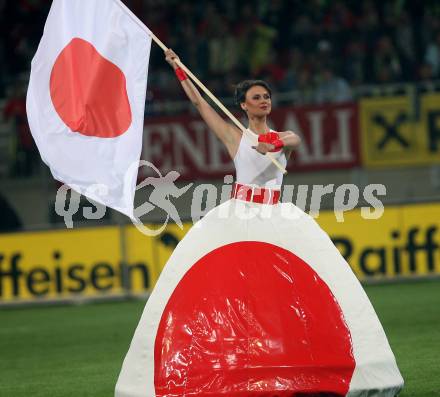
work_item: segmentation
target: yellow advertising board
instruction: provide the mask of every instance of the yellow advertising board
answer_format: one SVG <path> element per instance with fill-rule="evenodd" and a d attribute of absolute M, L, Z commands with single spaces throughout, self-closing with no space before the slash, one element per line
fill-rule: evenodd
<path fill-rule="evenodd" d="M 345 222 L 337 223 L 333 213 L 327 212 L 321 214 L 317 220 L 323 229 L 328 232 L 333 241 L 343 255 L 350 264 L 355 273 L 360 280 L 373 279 L 391 279 L 396 276 L 411 276 L 440 275 L 440 204 L 415 205 L 386 207 L 383 216 L 378 219 L 362 219 L 360 209 L 344 214 Z"/>
<path fill-rule="evenodd" d="M 122 291 L 120 238 L 118 229 L 113 227 L 103 227 L 101 228 L 65 230 L 41 232 L 30 232 L 0 235 L 0 297 L 2 301 L 56 298 L 65 298 L 73 296 L 93 296 L 110 292 L 118 293 Z"/>
<path fill-rule="evenodd" d="M 419 165 L 440 163 L 440 94 L 424 94 L 417 98 L 417 102 L 411 95 L 394 97 L 374 98 L 361 99 L 359 103 L 362 157 L 363 165 L 367 167 L 377 167 Z"/>
<path fill-rule="evenodd" d="M 192 225 L 186 222 L 182 231 L 176 224 L 170 224 L 157 236 L 146 236 L 133 226 L 89 228 L 38 232 L 30 232 L 0 235 L 0 303 L 81 297 L 117 296 L 123 294 L 143 294 L 150 291 L 173 250 Z M 359 209 L 344 214 L 344 222 L 337 222 L 333 212 L 321 212 L 317 221 L 330 236 L 360 280 L 375 279 L 392 279 L 397 276 L 413 276 L 440 275 L 440 204 L 413 205 L 386 207 L 383 216 L 378 219 L 363 219 Z"/>
<path fill-rule="evenodd" d="M 117 227 L 84 228 L 80 229 L 17 233 L 0 235 L 0 302 L 64 299 L 80 297 L 117 296 L 123 294 L 144 294 L 150 291 L 156 282 L 161 270 L 179 241 L 190 227 L 187 223 L 182 231 L 176 224 L 170 224 L 157 238 L 144 235 L 133 226 Z M 147 225 L 152 231 L 157 225 Z"/>

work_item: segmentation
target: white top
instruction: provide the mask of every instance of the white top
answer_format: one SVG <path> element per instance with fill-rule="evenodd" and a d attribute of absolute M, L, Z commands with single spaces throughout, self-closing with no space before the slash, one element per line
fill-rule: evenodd
<path fill-rule="evenodd" d="M 236 168 L 236 182 L 241 184 L 263 186 L 274 188 L 280 188 L 283 180 L 283 174 L 271 161 L 267 156 L 261 154 L 251 147 L 258 145 L 258 135 L 249 130 L 252 134 L 243 133 L 239 145 L 237 152 L 233 160 Z M 284 150 L 271 153 L 285 169 L 287 163 L 287 159 Z"/>

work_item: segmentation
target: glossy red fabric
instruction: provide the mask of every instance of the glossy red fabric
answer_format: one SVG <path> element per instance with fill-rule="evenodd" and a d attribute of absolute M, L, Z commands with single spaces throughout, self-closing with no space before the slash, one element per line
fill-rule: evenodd
<path fill-rule="evenodd" d="M 100 55 L 92 44 L 82 39 L 74 38 L 62 51 L 57 58 L 52 70 L 50 78 L 50 93 L 53 104 L 58 114 L 63 121 L 73 132 L 77 132 L 83 135 L 105 138 L 117 137 L 127 131 L 132 121 L 132 115 L 126 88 L 126 79 L 124 73 L 114 64 Z"/>
<path fill-rule="evenodd" d="M 275 146 L 276 147 L 269 152 L 276 152 L 280 150 L 284 145 L 282 141 L 280 140 L 279 135 L 277 132 L 267 132 L 269 133 L 262 134 L 258 136 L 258 142 L 262 142 L 271 144 Z"/>
<path fill-rule="evenodd" d="M 284 397 L 315 396 L 346 396 L 355 366 L 352 350 L 351 337 L 340 308 L 329 288 L 311 267 L 291 252 L 272 244 L 250 241 L 229 244 L 210 252 L 193 265 L 174 290 L 165 308 L 158 329 L 155 342 L 155 388 L 157 397 L 182 396 Z"/>

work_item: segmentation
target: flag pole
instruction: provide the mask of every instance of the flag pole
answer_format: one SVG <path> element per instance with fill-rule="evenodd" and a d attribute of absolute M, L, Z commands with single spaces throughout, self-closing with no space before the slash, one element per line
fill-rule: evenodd
<path fill-rule="evenodd" d="M 243 134 L 247 134 L 248 136 L 252 136 L 251 132 L 243 126 L 237 118 L 220 102 L 200 80 L 179 60 L 176 62 L 178 66 L 182 68 L 186 73 L 204 92 L 230 119 L 242 132 Z M 268 152 L 265 154 L 272 162 L 283 174 L 287 173 L 286 169 L 274 158 L 272 154 Z M 156 43 L 163 51 L 167 51 L 168 49 L 164 44 L 154 33 L 149 30 L 149 34 Z"/>

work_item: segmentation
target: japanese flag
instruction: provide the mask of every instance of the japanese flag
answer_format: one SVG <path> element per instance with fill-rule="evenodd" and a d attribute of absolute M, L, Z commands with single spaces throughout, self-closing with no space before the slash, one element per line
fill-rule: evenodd
<path fill-rule="evenodd" d="M 30 128 L 44 162 L 49 166 L 54 178 L 71 186 L 93 200 L 133 217 L 133 202 L 142 143 L 143 121 L 151 38 L 146 27 L 118 0 L 54 0 L 44 29 L 44 33 L 33 61 L 27 97 L 27 111 Z"/>

